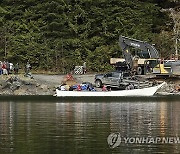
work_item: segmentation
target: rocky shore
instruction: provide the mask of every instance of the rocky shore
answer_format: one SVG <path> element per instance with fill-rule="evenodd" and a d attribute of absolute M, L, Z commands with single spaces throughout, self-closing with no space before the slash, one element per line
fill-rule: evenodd
<path fill-rule="evenodd" d="M 22 76 L 24 75 L 18 75 L 0 76 L 0 95 L 53 95 L 55 92 L 56 87 L 61 84 L 64 78 L 64 75 L 51 75 L 35 74 L 37 75 L 33 75 L 33 78 L 27 77 Z M 175 82 L 172 81 L 168 81 L 166 86 L 165 86 L 158 91 L 157 94 L 167 95 L 174 94 L 180 95 L 180 92 L 177 87 L 180 85 L 180 80 L 179 80 Z M 76 78 L 77 83 L 88 82 L 94 83 L 94 74 L 89 74 L 91 75 L 74 75 L 75 80 Z"/>
<path fill-rule="evenodd" d="M 0 95 L 52 95 L 54 92 L 54 87 L 49 87 L 49 86 L 45 84 L 41 84 L 39 83 L 34 79 L 28 78 L 21 76 L 8 76 L 0 79 Z"/>
<path fill-rule="evenodd" d="M 64 76 L 65 75 L 51 75 L 37 74 L 30 77 L 24 77 L 24 75 L 11 75 L 5 76 L 7 75 L 1 75 L 0 78 L 0 95 L 54 95 L 56 87 L 57 87 L 62 83 Z M 87 82 L 94 82 L 94 75 L 75 75 L 76 80 L 78 83 Z"/>

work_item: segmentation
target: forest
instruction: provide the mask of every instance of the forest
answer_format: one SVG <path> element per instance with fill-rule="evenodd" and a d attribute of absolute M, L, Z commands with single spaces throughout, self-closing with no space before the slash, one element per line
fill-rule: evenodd
<path fill-rule="evenodd" d="M 85 61 L 87 65 L 87 70 L 92 72 L 105 71 L 112 69 L 112 67 L 109 63 L 111 57 L 122 57 L 122 52 L 120 49 L 118 42 L 119 36 L 122 35 L 136 39 L 142 40 L 154 44 L 160 53 L 161 57 L 166 58 L 180 49 L 180 4 L 179 0 L 1 0 L 0 5 L 0 61 L 6 59 L 10 62 L 14 63 L 18 63 L 22 66 L 29 60 L 33 68 L 37 70 L 54 71 L 61 73 L 65 73 L 71 71 L 75 65 L 82 65 Z"/>

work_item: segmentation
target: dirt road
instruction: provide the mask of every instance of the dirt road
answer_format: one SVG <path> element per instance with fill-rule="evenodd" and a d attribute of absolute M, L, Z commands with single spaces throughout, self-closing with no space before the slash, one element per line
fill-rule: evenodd
<path fill-rule="evenodd" d="M 63 77 L 66 75 L 51 75 L 37 74 L 33 74 L 34 79 L 38 82 L 38 83 L 43 84 L 50 86 L 55 86 L 60 85 L 63 80 Z M 74 78 L 80 83 L 85 82 L 89 82 L 94 83 L 94 74 L 88 74 L 84 75 L 73 75 Z"/>

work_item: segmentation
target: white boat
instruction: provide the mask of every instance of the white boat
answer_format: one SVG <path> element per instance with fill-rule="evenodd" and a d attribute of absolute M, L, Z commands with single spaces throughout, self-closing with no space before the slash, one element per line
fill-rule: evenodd
<path fill-rule="evenodd" d="M 124 90 L 112 91 L 63 91 L 56 89 L 56 94 L 53 96 L 62 97 L 111 97 L 128 96 L 153 96 L 159 88 L 161 88 L 164 84 L 165 86 L 166 82 L 164 82 L 159 85 L 151 87 L 144 88 L 140 89 Z"/>

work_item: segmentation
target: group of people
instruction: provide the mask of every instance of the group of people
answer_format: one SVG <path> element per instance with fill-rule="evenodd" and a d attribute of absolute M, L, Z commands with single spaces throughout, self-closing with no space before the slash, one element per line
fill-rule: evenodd
<path fill-rule="evenodd" d="M 4 62 L 0 61 L 0 75 L 5 75 L 14 74 L 12 73 L 17 74 L 19 73 L 19 63 L 16 63 L 14 66 L 14 64 L 7 61 L 2 61 Z M 30 72 L 31 66 L 29 62 L 28 61 L 25 67 L 25 75 L 28 75 Z"/>
<path fill-rule="evenodd" d="M 0 63 L 0 75 L 5 75 L 14 74 L 12 73 L 17 74 L 19 73 L 19 63 L 16 63 L 14 66 L 14 64 L 7 61 L 2 62 L 1 60 Z M 23 76 L 31 76 L 30 69 L 31 71 L 31 66 L 29 62 L 30 61 L 28 61 L 25 66 L 25 75 Z"/>
<path fill-rule="evenodd" d="M 13 64 L 7 61 L 3 61 L 5 62 L 0 61 L 0 75 L 4 74 L 2 75 L 8 75 L 14 72 L 16 75 L 18 73 L 19 69 L 19 64 L 18 63 L 14 66 Z"/>

